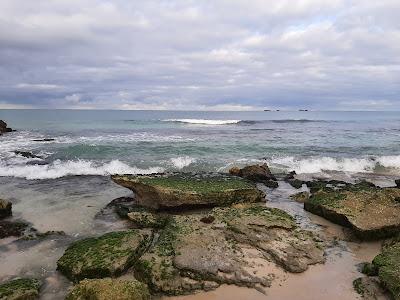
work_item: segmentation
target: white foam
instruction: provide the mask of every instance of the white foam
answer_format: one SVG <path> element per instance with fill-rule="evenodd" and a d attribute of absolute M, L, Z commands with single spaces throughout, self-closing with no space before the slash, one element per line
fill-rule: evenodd
<path fill-rule="evenodd" d="M 377 162 L 382 166 L 388 168 L 396 168 L 400 169 L 400 155 L 396 156 L 382 156 L 377 158 Z"/>
<path fill-rule="evenodd" d="M 141 169 L 136 167 L 132 167 L 118 160 L 114 160 L 108 163 L 99 164 L 92 161 L 84 160 L 65 161 L 55 160 L 52 164 L 46 165 L 7 165 L 0 162 L 0 176 L 10 176 L 29 179 L 27 180 L 40 179 L 51 179 L 58 178 L 70 175 L 99 175 L 104 176 L 114 174 L 150 174 L 164 171 L 164 169 L 160 167 L 151 167 L 147 169 Z"/>
<path fill-rule="evenodd" d="M 174 167 L 180 170 L 181 169 L 188 166 L 196 161 L 196 159 L 188 156 L 185 156 L 181 157 L 171 158 L 170 160 Z"/>
<path fill-rule="evenodd" d="M 221 125 L 236 124 L 240 122 L 242 120 L 220 120 L 202 119 L 166 119 L 161 121 L 167 122 L 171 122 L 186 123 L 190 124 L 207 125 Z"/>

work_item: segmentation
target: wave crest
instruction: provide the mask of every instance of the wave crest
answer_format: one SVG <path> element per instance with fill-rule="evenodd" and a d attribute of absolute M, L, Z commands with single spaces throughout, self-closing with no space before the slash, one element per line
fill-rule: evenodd
<path fill-rule="evenodd" d="M 169 122 L 182 123 L 190 124 L 207 125 L 224 125 L 233 124 L 237 124 L 242 121 L 240 120 L 220 120 L 202 119 L 166 119 L 161 121 L 165 122 Z"/>

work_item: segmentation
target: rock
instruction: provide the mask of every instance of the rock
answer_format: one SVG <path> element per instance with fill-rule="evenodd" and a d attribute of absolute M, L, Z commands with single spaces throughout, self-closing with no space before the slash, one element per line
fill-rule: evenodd
<path fill-rule="evenodd" d="M 42 159 L 42 157 L 40 156 L 38 156 L 30 152 L 24 151 L 14 151 L 15 154 L 26 158 L 37 158 Z"/>
<path fill-rule="evenodd" d="M 293 179 L 295 179 L 294 175 L 296 175 L 296 172 L 294 171 L 290 171 L 284 178 L 285 181 Z"/>
<path fill-rule="evenodd" d="M 382 252 L 374 258 L 372 263 L 378 271 L 379 280 L 383 286 L 387 288 L 392 295 L 395 300 L 400 300 L 400 243 L 396 243 L 384 248 Z"/>
<path fill-rule="evenodd" d="M 368 300 L 387 299 L 385 292 L 380 285 L 379 281 L 377 278 L 369 277 L 362 277 L 353 281 L 353 286 L 357 293 L 361 295 L 364 300 Z"/>
<path fill-rule="evenodd" d="M 256 202 L 260 201 L 264 198 L 264 194 L 260 191 L 250 182 L 237 177 L 228 175 L 207 173 L 203 174 L 177 173 L 167 173 L 165 174 L 139 175 L 117 175 L 111 176 L 114 182 L 130 189 L 136 193 L 137 200 L 140 206 L 158 210 L 165 209 L 172 209 L 189 208 L 205 206 L 224 206 L 240 202 Z"/>
<path fill-rule="evenodd" d="M 109 203 L 100 212 L 101 215 L 105 215 L 113 213 L 117 213 L 119 217 L 124 218 L 128 218 L 128 213 L 137 209 L 138 205 L 138 203 L 134 198 L 130 197 L 120 197 L 113 200 Z"/>
<path fill-rule="evenodd" d="M 14 236 L 18 237 L 23 235 L 28 226 L 29 225 L 23 222 L 13 221 L 7 221 L 3 220 L 1 221 L 0 222 L 0 239 L 12 236 Z"/>
<path fill-rule="evenodd" d="M 31 141 L 40 142 L 46 142 L 55 141 L 55 139 L 53 138 L 46 138 L 42 139 L 35 139 Z"/>
<path fill-rule="evenodd" d="M 247 166 L 241 169 L 237 168 L 239 167 L 234 167 L 229 170 L 229 173 L 232 175 L 241 177 L 255 182 L 259 182 L 264 183 L 269 187 L 274 188 L 278 186 L 277 182 L 276 181 L 276 177 L 271 173 L 267 164 L 262 164 L 264 165 L 255 165 Z"/>
<path fill-rule="evenodd" d="M 16 279 L 5 282 L 0 285 L 0 299 L 9 300 L 33 300 L 39 298 L 39 291 L 41 286 L 41 282 L 37 279 L 19 278 L 21 279 Z"/>
<path fill-rule="evenodd" d="M 2 120 L 0 120 L 0 135 L 4 133 L 10 132 L 14 131 L 12 129 L 7 127 L 7 123 L 6 123 Z"/>
<path fill-rule="evenodd" d="M 0 219 L 2 219 L 12 215 L 12 204 L 9 202 L 2 199 L 0 199 Z"/>
<path fill-rule="evenodd" d="M 301 272 L 307 269 L 308 265 L 323 262 L 324 258 L 324 252 L 321 247 L 312 237 L 311 233 L 300 230 L 296 225 L 294 219 L 281 210 L 268 208 L 252 204 L 239 204 L 234 207 L 215 208 L 206 215 L 199 214 L 170 216 L 165 226 L 159 233 L 152 246 L 137 262 L 134 267 L 136 278 L 147 283 L 152 292 L 170 295 L 186 294 L 199 289 L 213 289 L 222 284 L 233 284 L 250 287 L 269 286 L 274 277 L 271 266 L 271 273 L 266 275 L 265 268 L 274 262 L 290 272 Z M 256 256 L 257 264 L 249 257 L 249 252 Z"/>
<path fill-rule="evenodd" d="M 138 210 L 136 211 L 128 212 L 127 217 L 132 221 L 136 228 L 161 228 L 165 227 L 166 223 L 168 220 L 168 216 L 164 215 L 156 214 L 152 212 L 143 210 Z"/>
<path fill-rule="evenodd" d="M 400 179 L 396 179 L 398 180 L 395 180 L 395 183 L 398 188 L 400 188 Z"/>
<path fill-rule="evenodd" d="M 79 282 L 66 297 L 66 300 L 84 300 L 88 299 L 105 300 L 113 299 L 128 300 L 150 300 L 150 295 L 146 285 L 136 280 L 124 280 L 107 278 L 105 279 L 86 279 Z"/>
<path fill-rule="evenodd" d="M 307 191 L 302 191 L 304 192 L 297 193 L 293 195 L 292 195 L 289 197 L 295 200 L 295 201 L 300 203 L 304 203 L 309 199 L 310 195 Z"/>
<path fill-rule="evenodd" d="M 400 190 L 396 188 L 379 188 L 370 183 L 363 182 L 353 185 L 348 185 L 339 189 L 334 189 L 330 187 L 321 188 L 318 192 L 313 193 L 309 199 L 304 204 L 304 209 L 313 213 L 321 216 L 335 223 L 351 228 L 357 237 L 361 239 L 376 239 L 389 237 L 398 233 L 400 229 L 400 206 L 395 200 L 400 194 Z"/>
<path fill-rule="evenodd" d="M 333 189 L 333 190 L 345 188 L 350 185 L 352 185 L 348 183 L 343 181 L 333 180 L 327 180 L 329 181 L 321 180 L 316 180 L 312 181 L 308 181 L 304 182 L 310 190 L 311 193 L 314 193 L 322 189 Z M 359 186 L 363 185 L 367 185 L 370 184 L 364 181 L 358 184 Z"/>
<path fill-rule="evenodd" d="M 140 255 L 143 247 L 146 243 L 148 237 L 137 231 L 129 231 L 113 232 L 97 237 L 89 238 L 78 241 L 69 246 L 57 263 L 57 269 L 71 280 L 76 281 L 86 278 L 101 278 L 118 275 L 130 267 Z"/>
<path fill-rule="evenodd" d="M 286 180 L 291 186 L 297 189 L 300 189 L 302 187 L 303 183 L 303 181 L 298 179 L 289 179 L 287 180 Z"/>

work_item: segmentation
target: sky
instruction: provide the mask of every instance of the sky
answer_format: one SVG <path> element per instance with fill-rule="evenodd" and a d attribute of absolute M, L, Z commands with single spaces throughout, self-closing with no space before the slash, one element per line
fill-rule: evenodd
<path fill-rule="evenodd" d="M 95 0 L 0 0 L 0 108 L 139 109 L 204 110 L 312 109 L 317 110 L 400 110 L 400 0 L 394 0 L 258 0 L 144 1 L 122 0 L 111 1 Z"/>

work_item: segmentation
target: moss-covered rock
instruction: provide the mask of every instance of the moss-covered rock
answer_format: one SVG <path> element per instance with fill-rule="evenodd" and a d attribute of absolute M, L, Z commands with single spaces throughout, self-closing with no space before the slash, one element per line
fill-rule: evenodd
<path fill-rule="evenodd" d="M 378 275 L 381 282 L 390 292 L 395 300 L 400 300 L 400 243 L 396 243 L 383 249 L 382 253 L 375 257 L 373 261 L 373 265 L 375 266 L 378 271 Z"/>
<path fill-rule="evenodd" d="M 400 196 L 400 190 L 395 188 L 379 188 L 370 183 L 364 182 L 354 185 L 347 185 L 341 188 L 325 186 L 313 193 L 311 197 L 303 204 L 306 210 L 321 216 L 335 223 L 351 228 L 359 239 L 376 239 L 390 237 L 399 232 L 400 228 L 400 205 L 394 200 Z"/>
<path fill-rule="evenodd" d="M 40 281 L 36 279 L 20 278 L 21 279 L 16 279 L 0 284 L 0 299 L 5 300 L 33 300 L 38 298 L 41 285 Z"/>
<path fill-rule="evenodd" d="M 291 198 L 297 202 L 302 203 L 306 202 L 309 198 L 310 196 L 309 192 L 305 191 L 299 193 L 297 193 L 290 196 L 290 198 Z"/>
<path fill-rule="evenodd" d="M 365 300 L 370 300 L 387 299 L 387 295 L 385 295 L 385 291 L 381 288 L 379 281 L 376 277 L 362 277 L 353 281 L 353 286 L 357 293 Z"/>
<path fill-rule="evenodd" d="M 300 189 L 302 186 L 304 182 L 302 180 L 296 179 L 288 179 L 287 182 L 293 187 L 297 189 Z"/>
<path fill-rule="evenodd" d="M 131 211 L 131 212 L 127 214 L 128 219 L 134 224 L 136 228 L 164 228 L 169 218 L 169 216 L 167 215 L 163 215 L 154 213 L 150 211 L 144 210 L 137 210 L 135 211 Z"/>
<path fill-rule="evenodd" d="M 89 238 L 75 242 L 67 248 L 64 254 L 57 263 L 57 267 L 65 276 L 74 281 L 78 281 L 85 278 L 101 278 L 119 275 L 125 270 L 134 264 L 136 260 L 140 255 L 147 242 L 147 236 L 137 231 L 129 230 L 131 231 L 111 232 L 99 237 Z"/>
<path fill-rule="evenodd" d="M 118 300 L 150 300 L 150 294 L 146 285 L 136 280 L 126 280 L 106 278 L 104 279 L 86 279 L 79 282 L 66 297 L 66 300 L 111 300 L 109 299 Z"/>
<path fill-rule="evenodd" d="M 7 217 L 12 215 L 12 204 L 6 200 L 0 199 L 0 219 Z"/>
<path fill-rule="evenodd" d="M 245 166 L 245 167 L 241 169 L 237 167 L 232 167 L 229 171 L 229 173 L 235 176 L 237 176 L 256 182 L 264 183 L 267 187 L 273 188 L 277 188 L 278 186 L 278 182 L 276 181 L 276 177 L 272 174 L 267 164 L 264 164 L 260 165 L 255 165 Z"/>
<path fill-rule="evenodd" d="M 140 205 L 157 210 L 161 209 L 182 208 L 201 206 L 224 206 L 240 202 L 256 202 L 263 199 L 263 193 L 257 189 L 253 183 L 235 176 L 231 176 L 217 173 L 194 174 L 186 173 L 167 173 L 165 174 L 139 175 L 140 176 L 128 175 L 115 175 L 111 178 L 117 183 L 132 190 L 136 193 L 137 199 Z"/>

